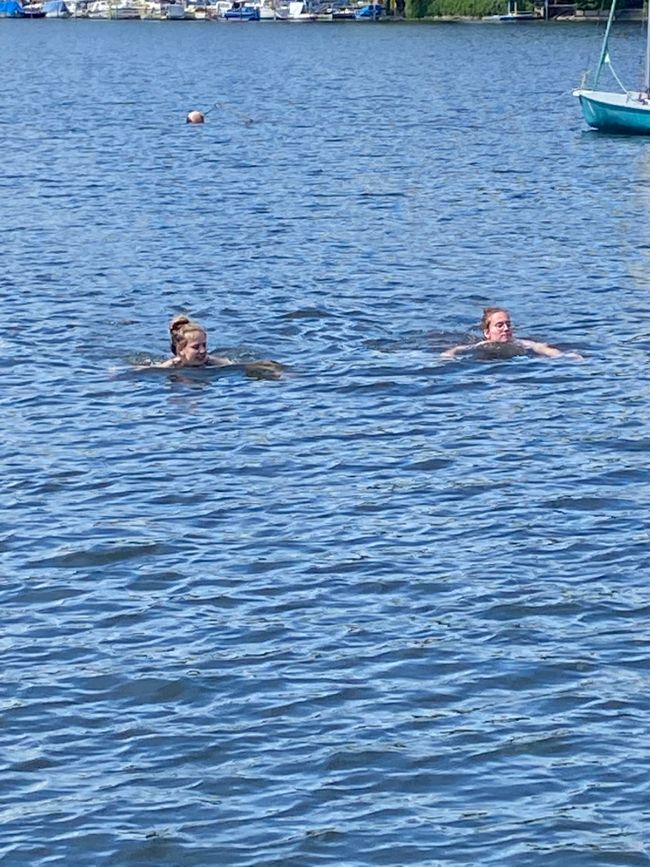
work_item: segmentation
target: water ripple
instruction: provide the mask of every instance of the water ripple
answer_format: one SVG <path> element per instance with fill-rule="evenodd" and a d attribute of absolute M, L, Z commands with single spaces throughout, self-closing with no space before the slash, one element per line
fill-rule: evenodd
<path fill-rule="evenodd" d="M 2 92 L 5 318 L 0 344 L 5 420 L 0 445 L 6 505 L 0 526 L 5 677 L 0 699 L 3 781 L 0 859 L 6 865 L 113 864 L 279 867 L 312 865 L 648 865 L 647 757 L 648 495 L 647 248 L 640 233 L 649 203 L 644 141 L 586 133 L 573 102 L 544 83 L 552 66 L 564 92 L 578 80 L 595 35 L 580 27 L 506 28 L 471 26 L 169 27 L 148 22 L 47 21 L 12 24 L 4 59 L 20 86 Z M 226 371 L 133 371 L 132 363 L 167 357 L 169 318 L 181 310 L 207 323 L 211 346 L 239 360 L 272 356 L 288 367 L 279 381 L 250 380 L 239 367 Z M 586 359 L 440 359 L 443 348 L 478 336 L 481 307 L 508 304 L 520 333 L 581 351 Z M 189 107 L 210 108 L 221 93 L 237 111 L 214 106 L 203 128 L 183 123 Z M 617 35 L 631 57 L 642 35 L 620 24 Z"/>

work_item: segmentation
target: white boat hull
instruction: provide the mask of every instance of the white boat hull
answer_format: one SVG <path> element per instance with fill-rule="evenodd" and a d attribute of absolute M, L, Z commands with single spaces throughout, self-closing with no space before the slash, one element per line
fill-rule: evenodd
<path fill-rule="evenodd" d="M 544 20 L 540 16 L 532 12 L 518 12 L 514 13 L 498 14 L 481 17 L 484 22 L 502 23 L 524 23 Z"/>
<path fill-rule="evenodd" d="M 139 20 L 141 16 L 141 9 L 126 3 L 112 3 L 107 0 L 96 0 L 88 6 L 88 17 L 92 18 L 122 20 Z"/>
<path fill-rule="evenodd" d="M 288 10 L 283 10 L 263 3 L 259 6 L 260 18 L 261 21 L 267 20 L 286 20 L 288 17 Z"/>

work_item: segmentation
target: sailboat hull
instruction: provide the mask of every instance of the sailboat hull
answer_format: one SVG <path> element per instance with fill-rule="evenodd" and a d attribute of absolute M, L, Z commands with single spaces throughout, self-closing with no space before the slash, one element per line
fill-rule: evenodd
<path fill-rule="evenodd" d="M 579 98 L 584 118 L 589 125 L 601 131 L 641 135 L 650 135 L 650 103 L 645 94 L 636 92 L 616 93 L 580 89 L 573 92 Z"/>

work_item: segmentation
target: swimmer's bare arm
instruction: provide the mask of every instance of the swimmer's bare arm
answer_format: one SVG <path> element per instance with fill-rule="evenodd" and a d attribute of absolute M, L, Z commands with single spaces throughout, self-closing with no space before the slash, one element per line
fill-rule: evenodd
<path fill-rule="evenodd" d="M 473 351 L 476 347 L 481 345 L 480 342 L 479 344 L 459 345 L 446 350 L 441 353 L 441 357 L 450 358 L 455 358 L 459 355 Z"/>
<path fill-rule="evenodd" d="M 571 351 L 565 352 L 544 343 L 525 339 L 518 339 L 518 341 L 521 345 L 539 355 L 550 357 L 559 357 L 563 356 L 581 360 L 583 357 L 577 351 Z"/>

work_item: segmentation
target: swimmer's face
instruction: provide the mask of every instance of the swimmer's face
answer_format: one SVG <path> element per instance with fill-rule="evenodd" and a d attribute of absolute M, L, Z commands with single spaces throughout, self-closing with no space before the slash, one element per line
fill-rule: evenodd
<path fill-rule="evenodd" d="M 194 366 L 199 366 L 205 363 L 207 355 L 207 334 L 202 331 L 193 331 L 186 335 L 186 341 L 182 349 L 179 350 L 178 355 L 187 365 Z"/>
<path fill-rule="evenodd" d="M 506 310 L 499 310 L 492 314 L 484 331 L 484 336 L 488 341 L 497 342 L 509 342 L 513 337 L 512 324 L 509 314 Z"/>

